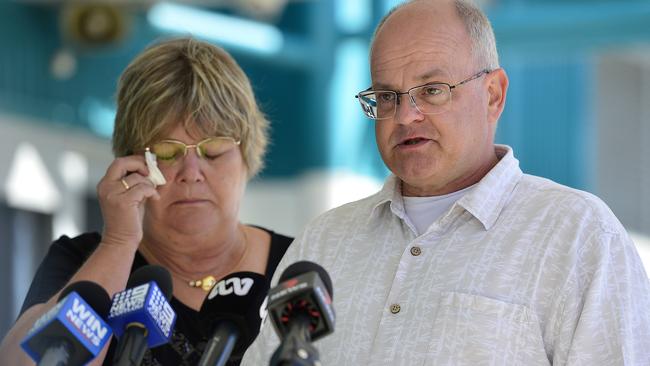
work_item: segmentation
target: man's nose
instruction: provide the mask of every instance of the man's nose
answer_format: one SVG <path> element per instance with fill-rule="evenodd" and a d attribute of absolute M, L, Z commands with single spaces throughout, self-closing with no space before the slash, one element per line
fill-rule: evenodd
<path fill-rule="evenodd" d="M 398 96 L 400 102 L 396 104 L 396 122 L 400 124 L 409 124 L 416 121 L 420 121 L 424 118 L 423 114 L 419 111 L 413 98 L 408 94 L 406 93 Z"/>

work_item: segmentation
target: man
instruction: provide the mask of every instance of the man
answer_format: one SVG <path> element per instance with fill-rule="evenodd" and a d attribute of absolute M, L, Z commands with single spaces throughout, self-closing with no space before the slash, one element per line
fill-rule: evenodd
<path fill-rule="evenodd" d="M 493 144 L 497 122 L 505 105 L 508 78 L 499 66 L 492 28 L 480 10 L 462 0 L 414 0 L 396 8 L 379 24 L 371 50 L 372 87 L 358 95 L 365 114 L 376 120 L 376 140 L 383 160 L 392 172 L 380 193 L 335 209 L 315 219 L 289 249 L 277 273 L 296 260 L 313 260 L 327 269 L 333 279 L 336 331 L 315 344 L 325 365 L 650 365 L 650 285 L 634 245 L 617 219 L 602 201 L 590 194 L 522 173 L 510 147 Z M 244 365 L 265 365 L 279 343 L 268 321 L 259 337 L 247 353 Z"/>

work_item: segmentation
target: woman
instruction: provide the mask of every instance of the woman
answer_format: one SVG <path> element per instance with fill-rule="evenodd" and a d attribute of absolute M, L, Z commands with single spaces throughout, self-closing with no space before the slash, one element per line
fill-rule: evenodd
<path fill-rule="evenodd" d="M 146 264 L 159 264 L 170 271 L 174 283 L 171 304 L 178 316 L 171 344 L 147 351 L 143 365 L 195 365 L 201 357 L 205 341 L 198 312 L 214 280 L 234 272 L 247 271 L 260 273 L 270 278 L 292 239 L 269 230 L 241 224 L 238 219 L 240 203 L 247 181 L 260 170 L 267 141 L 267 122 L 258 108 L 248 79 L 233 59 L 221 48 L 190 38 L 163 41 L 147 49 L 126 68 L 119 81 L 113 148 L 116 157 L 97 187 L 104 223 L 103 235 L 85 234 L 75 238 L 62 237 L 53 244 L 38 271 L 25 301 L 21 315 L 2 345 L 2 357 L 8 357 L 3 364 L 30 364 L 18 345 L 35 320 L 55 304 L 59 293 L 67 284 L 81 280 L 92 280 L 104 287 L 110 295 L 123 290 L 132 271 Z M 157 163 L 166 183 L 158 186 L 152 183 L 154 172 L 147 167 L 144 150 L 157 154 Z M 112 364 L 114 343 L 107 355 L 100 355 L 94 363 Z M 235 356 L 230 362 L 239 363 Z"/>

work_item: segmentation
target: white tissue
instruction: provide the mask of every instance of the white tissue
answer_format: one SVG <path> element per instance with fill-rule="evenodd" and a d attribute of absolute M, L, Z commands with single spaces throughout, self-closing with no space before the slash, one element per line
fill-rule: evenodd
<path fill-rule="evenodd" d="M 156 155 L 147 150 L 145 153 L 145 159 L 149 172 L 148 178 L 155 186 L 164 185 L 166 181 L 162 173 L 157 166 Z"/>

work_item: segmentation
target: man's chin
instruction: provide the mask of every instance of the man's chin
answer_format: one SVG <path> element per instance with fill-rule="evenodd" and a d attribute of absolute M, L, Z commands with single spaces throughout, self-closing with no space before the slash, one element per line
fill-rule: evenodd
<path fill-rule="evenodd" d="M 426 160 L 410 161 L 407 164 L 402 164 L 395 169 L 390 170 L 403 181 L 415 186 L 435 184 L 437 179 L 441 175 L 437 172 L 440 170 L 431 159 Z"/>
<path fill-rule="evenodd" d="M 432 171 L 419 171 L 415 172 L 411 172 L 398 174 L 394 174 L 402 181 L 402 194 L 408 196 L 432 196 L 439 195 L 445 188 L 445 184 L 441 183 L 441 178 Z"/>

